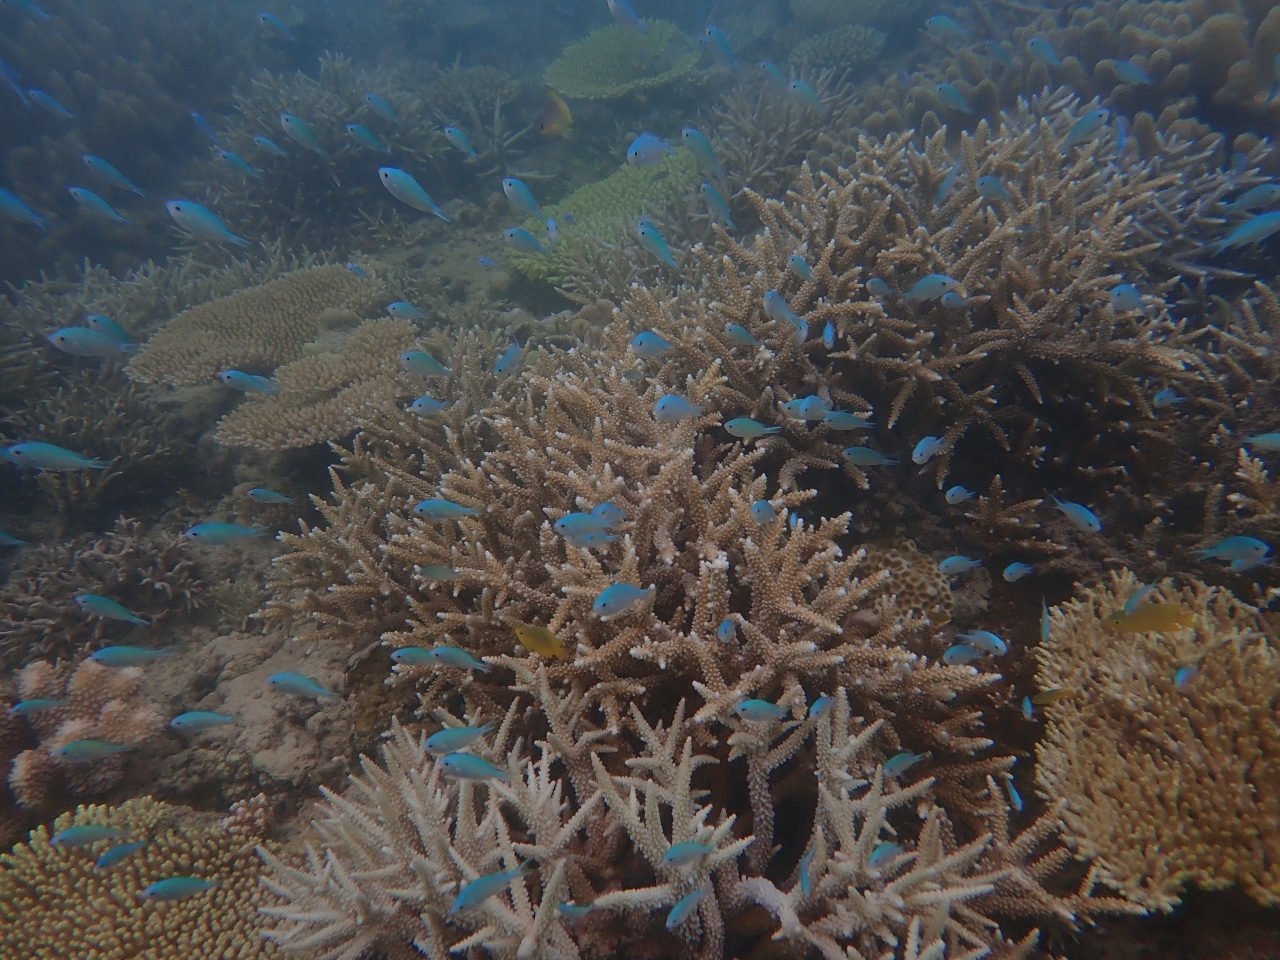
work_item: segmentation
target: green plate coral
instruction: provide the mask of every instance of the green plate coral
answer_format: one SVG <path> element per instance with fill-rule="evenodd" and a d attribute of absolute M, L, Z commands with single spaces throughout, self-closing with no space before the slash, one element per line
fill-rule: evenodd
<path fill-rule="evenodd" d="M 695 44 L 672 23 L 661 20 L 647 20 L 645 32 L 617 24 L 594 31 L 582 40 L 567 47 L 559 58 L 548 67 L 545 77 L 546 84 L 566 98 L 586 100 L 610 100 L 670 85 L 693 71 L 699 61 L 699 53 Z"/>
<path fill-rule="evenodd" d="M 660 161 L 643 167 L 626 165 L 604 179 L 580 188 L 559 204 L 543 207 L 544 214 L 560 223 L 560 241 L 554 249 L 542 254 L 508 251 L 509 260 L 516 269 L 533 280 L 543 280 L 559 286 L 576 277 L 589 260 L 589 253 L 601 244 L 613 244 L 634 233 L 634 222 L 641 214 L 654 216 L 688 199 L 700 180 L 699 166 L 690 151 L 682 147 Z M 545 237 L 545 224 L 531 217 L 521 226 L 537 237 Z M 565 225 L 564 214 L 570 214 L 574 222 Z"/>

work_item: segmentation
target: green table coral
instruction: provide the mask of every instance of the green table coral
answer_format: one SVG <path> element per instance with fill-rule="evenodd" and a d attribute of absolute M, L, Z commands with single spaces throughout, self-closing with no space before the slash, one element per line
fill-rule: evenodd
<path fill-rule="evenodd" d="M 695 44 L 672 23 L 661 20 L 647 20 L 644 32 L 617 24 L 594 31 L 582 40 L 567 47 L 559 58 L 548 67 L 545 77 L 547 85 L 566 98 L 585 100 L 610 100 L 671 85 L 694 70 L 699 60 L 699 52 Z"/>
<path fill-rule="evenodd" d="M 508 251 L 512 266 L 530 278 L 561 285 L 581 272 L 590 251 L 601 244 L 616 243 L 628 234 L 634 237 L 635 221 L 641 215 L 655 216 L 688 200 L 701 178 L 697 162 L 689 150 L 682 147 L 658 162 L 643 167 L 625 166 L 604 179 L 580 188 L 559 204 L 543 208 L 544 215 L 555 219 L 560 226 L 560 243 L 542 255 Z M 537 237 L 545 237 L 545 224 L 531 217 L 521 226 Z M 565 225 L 564 214 L 570 214 L 574 222 Z"/>

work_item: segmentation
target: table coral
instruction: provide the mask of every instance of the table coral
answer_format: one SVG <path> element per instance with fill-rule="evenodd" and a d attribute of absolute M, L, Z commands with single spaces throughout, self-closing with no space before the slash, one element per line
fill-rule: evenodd
<path fill-rule="evenodd" d="M 612 100 L 638 94 L 647 94 L 687 78 L 698 65 L 699 55 L 696 45 L 674 24 L 663 20 L 649 19 L 643 32 L 620 24 L 612 24 L 594 31 L 582 40 L 568 46 L 547 69 L 545 79 L 548 86 L 570 100 Z"/>
<path fill-rule="evenodd" d="M 280 955 L 272 943 L 259 935 L 263 922 L 257 910 L 267 897 L 259 884 L 260 865 L 251 850 L 265 841 L 246 818 L 234 819 L 235 830 L 218 824 L 216 817 L 142 797 L 114 806 L 83 806 L 32 832 L 28 840 L 0 856 L 0 955 L 31 960 L 60 960 L 73 955 L 125 960 L 263 960 Z M 94 860 L 117 842 L 99 842 L 84 850 L 52 847 L 50 837 L 62 829 L 93 824 L 114 828 L 145 845 L 110 870 L 95 869 Z M 174 876 L 192 876 L 216 882 L 216 888 L 193 898 L 161 903 L 143 901 L 138 896 L 149 884 Z"/>
<path fill-rule="evenodd" d="M 416 330 L 411 322 L 391 319 L 368 320 L 353 332 L 339 352 L 303 349 L 307 355 L 276 370 L 277 393 L 259 398 L 249 398 L 219 422 L 214 437 L 222 444 L 255 448 L 267 452 L 343 439 L 374 417 L 389 413 L 400 399 L 422 388 L 405 369 L 399 354 L 415 348 Z"/>
<path fill-rule="evenodd" d="M 1178 904 L 1186 885 L 1216 889 L 1235 884 L 1264 905 L 1280 903 L 1279 843 L 1273 826 L 1280 821 L 1280 780 L 1275 759 L 1280 752 L 1275 691 L 1280 672 L 1273 627 L 1229 592 L 1186 577 L 1181 588 L 1166 579 L 1148 602 L 1179 605 L 1194 616 L 1193 626 L 1157 632 L 1117 632 L 1106 623 L 1142 585 L 1127 569 L 1052 609 L 1048 641 L 1036 650 L 1040 689 L 1066 688 L 1071 695 L 1046 709 L 1047 728 L 1038 749 L 1037 789 L 1049 802 L 1066 801 L 1062 814 L 1073 849 L 1100 865 L 1102 881 L 1141 906 L 1168 911 Z M 1199 672 L 1180 684 L 1176 674 L 1188 666 Z"/>
<path fill-rule="evenodd" d="M 145 674 L 137 667 L 109 668 L 87 660 L 72 670 L 67 666 L 38 661 L 27 665 L 18 676 L 18 692 L 21 700 L 44 699 L 65 701 L 60 705 L 29 715 L 27 720 L 40 741 L 38 746 L 18 754 L 7 777 L 11 790 L 24 807 L 41 807 L 51 791 L 61 788 L 78 797 L 106 792 L 123 778 L 128 756 L 119 754 L 93 760 L 87 764 L 59 758 L 55 751 L 77 740 L 96 740 L 135 748 L 164 729 L 164 718 L 155 704 L 138 701 Z"/>
<path fill-rule="evenodd" d="M 325 311 L 361 314 L 371 310 L 384 298 L 380 283 L 342 266 L 321 266 L 299 270 L 261 285 L 181 312 L 145 343 L 125 369 L 130 377 L 140 382 L 188 385 L 209 382 L 220 370 L 245 368 L 248 372 L 270 373 L 277 366 L 301 358 L 304 345 L 314 340 L 323 328 Z"/>
<path fill-rule="evenodd" d="M 582 187 L 561 202 L 543 207 L 544 214 L 561 222 L 568 213 L 574 222 L 560 226 L 559 245 L 542 253 L 507 251 L 507 258 L 524 276 L 556 285 L 581 302 L 623 294 L 637 278 L 659 277 L 667 269 L 650 253 L 641 249 L 635 231 L 635 220 L 642 214 L 661 223 L 686 207 L 701 178 L 695 157 L 682 147 L 673 154 L 645 167 L 624 166 L 604 179 Z M 522 226 L 536 236 L 545 235 L 545 225 L 541 220 L 529 219 Z M 676 244 L 677 236 L 668 229 L 668 244 Z"/>

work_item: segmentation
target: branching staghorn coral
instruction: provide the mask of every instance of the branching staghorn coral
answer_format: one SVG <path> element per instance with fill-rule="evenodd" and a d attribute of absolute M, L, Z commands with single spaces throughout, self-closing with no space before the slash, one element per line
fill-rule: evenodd
<path fill-rule="evenodd" d="M 260 285 L 181 312 L 145 343 L 126 368 L 129 377 L 140 382 L 189 385 L 207 382 L 223 369 L 244 369 L 248 372 L 269 372 L 279 365 L 301 358 L 304 345 L 314 340 L 328 322 L 353 323 L 382 299 L 381 283 L 342 266 L 320 266 L 300 270 Z"/>
<path fill-rule="evenodd" d="M 1228 591 L 1187 578 L 1183 587 L 1165 579 L 1145 602 L 1175 605 L 1194 617 L 1190 627 L 1143 632 L 1116 631 L 1106 623 L 1142 585 L 1127 569 L 1051 611 L 1049 641 L 1036 649 L 1040 689 L 1065 688 L 1071 695 L 1047 708 L 1047 729 L 1038 749 L 1037 784 L 1042 797 L 1066 801 L 1062 814 L 1070 844 L 1080 855 L 1096 859 L 1102 881 L 1131 902 L 1150 909 L 1172 910 L 1187 884 L 1213 889 L 1235 884 L 1264 905 L 1280 900 L 1275 834 L 1280 796 L 1275 689 L 1280 668 L 1274 647 L 1274 628 Z"/>
<path fill-rule="evenodd" d="M 519 690 L 532 696 L 535 709 L 484 715 L 500 727 L 479 751 L 499 776 L 451 781 L 418 735 L 394 725 L 380 766 L 367 759 L 344 796 L 328 792 L 309 831 L 304 859 L 295 862 L 263 850 L 269 887 L 282 903 L 264 910 L 279 920 L 268 936 L 284 952 L 327 960 L 377 953 L 393 960 L 423 955 L 438 960 L 477 945 L 502 958 L 688 955 L 712 959 L 724 955 L 726 933 L 744 943 L 731 922 L 757 903 L 778 917 L 782 956 L 801 957 L 816 946 L 827 957 L 870 955 L 915 960 L 925 957 L 1028 957 L 1039 935 L 1034 929 L 1016 943 L 1005 938 L 992 914 L 1071 925 L 1119 905 L 1090 895 L 1091 877 L 1075 896 L 1057 898 L 1040 885 L 1062 865 L 1065 852 L 1036 853 L 1056 829 L 1050 813 L 1011 840 L 1003 794 L 988 780 L 990 832 L 966 844 L 956 843 L 944 811 L 930 802 L 934 781 L 928 777 L 902 787 L 871 759 L 884 723 L 853 720 L 843 689 L 820 718 L 788 722 L 789 733 L 740 729 L 725 743 L 703 739 L 678 704 L 669 723 L 651 723 L 633 703 L 635 741 L 622 741 L 590 724 L 579 693 L 550 683 L 546 667 L 511 661 Z M 787 876 L 742 875 L 742 862 L 768 838 L 738 834 L 733 815 L 707 801 L 704 771 L 719 769 L 725 747 L 734 755 L 782 735 L 771 752 L 789 756 L 813 737 L 814 758 L 806 773 L 819 801 L 802 863 Z M 454 910 L 451 905 L 467 883 L 520 865 L 540 883 L 515 876 L 483 902 Z M 662 932 L 658 921 L 685 894 L 708 891 L 686 919 Z M 523 759 L 514 730 L 547 730 L 536 759 Z M 893 810 L 923 804 L 922 826 L 905 832 Z M 463 721 L 438 709 L 435 714 L 450 727 Z M 587 909 L 580 915 L 559 908 L 565 903 Z M 899 852 L 884 858 L 891 837 Z"/>
<path fill-rule="evenodd" d="M 8 774 L 9 787 L 24 807 L 41 807 L 52 791 L 65 790 L 78 797 L 104 793 L 123 778 L 127 761 L 124 753 L 98 757 L 87 763 L 78 758 L 63 758 L 57 752 L 69 744 L 83 740 L 95 740 L 133 749 L 160 732 L 165 722 L 157 705 L 137 700 L 145 677 L 138 667 L 110 668 L 86 659 L 72 670 L 69 665 L 38 661 L 25 666 L 18 677 L 18 692 L 21 700 L 48 699 L 62 702 L 58 705 L 30 714 L 27 719 L 40 741 L 37 747 L 18 754 Z"/>
<path fill-rule="evenodd" d="M 385 318 L 367 321 L 355 330 L 339 352 L 303 349 L 308 355 L 276 370 L 277 392 L 260 398 L 250 398 L 220 421 L 214 437 L 222 444 L 255 448 L 267 452 L 342 439 L 373 418 L 390 413 L 398 400 L 415 390 L 414 380 L 400 359 L 401 353 L 414 348 L 417 332 L 412 322 Z"/>
<path fill-rule="evenodd" d="M 104 618 L 85 618 L 72 600 L 77 594 L 92 593 L 106 596 L 153 622 L 177 612 L 201 608 L 208 602 L 204 580 L 200 579 L 182 541 L 163 530 L 143 534 L 140 521 L 120 517 L 108 534 L 87 534 L 53 546 L 38 545 L 27 548 L 0 591 L 0 660 L 7 664 L 22 663 L 37 658 L 70 658 L 82 653 L 86 645 L 99 643 L 109 636 L 119 636 L 121 627 L 112 628 Z"/>
<path fill-rule="evenodd" d="M 257 910 L 267 897 L 259 882 L 260 864 L 252 854 L 254 846 L 268 843 L 260 829 L 261 820 L 236 811 L 221 824 L 212 816 L 143 797 L 114 806 L 83 806 L 32 832 L 28 840 L 0 856 L 0 954 L 37 960 L 58 960 L 69 955 L 93 955 L 130 960 L 263 960 L 281 955 L 260 933 L 264 921 Z M 138 896 L 150 884 L 177 876 L 192 876 L 217 883 L 213 889 L 191 898 L 163 903 L 149 902 Z M 121 831 L 125 838 L 71 850 L 51 845 L 51 836 L 72 826 L 103 826 Z M 144 845 L 110 869 L 94 868 L 100 854 L 127 841 Z"/>
<path fill-rule="evenodd" d="M 801 175 L 791 194 L 793 207 L 749 195 L 769 231 L 749 249 L 733 244 L 728 253 L 738 275 L 751 276 L 753 287 L 775 286 L 812 330 L 832 321 L 840 348 L 830 356 L 878 409 L 887 405 L 884 422 L 891 427 L 906 417 L 913 435 L 938 434 L 944 446 L 927 468 L 941 487 L 955 446 L 975 425 L 984 429 L 984 443 L 1025 467 L 1036 451 L 1015 446 L 1015 437 L 1038 420 L 1058 430 L 1054 416 L 1078 415 L 1054 384 L 1070 381 L 1103 411 L 1108 403 L 1147 413 L 1150 405 L 1139 389 L 1143 376 L 1175 382 L 1197 380 L 1196 357 L 1173 342 L 1176 327 L 1164 312 L 1112 312 L 1106 292 L 1123 278 L 1140 278 L 1158 246 L 1141 235 L 1141 221 L 1155 194 L 1176 181 L 1173 175 L 1139 164 L 1120 176 L 1102 172 L 1086 154 L 1063 156 L 1060 146 L 1071 117 L 1061 118 L 1062 132 L 1026 114 L 997 133 L 982 126 L 962 140 L 960 159 L 947 158 L 941 133 L 919 150 L 902 136 L 881 143 L 864 139 L 844 153 L 847 169 L 832 158 L 830 172 Z M 1068 457 L 1124 457 L 1129 438 L 1102 415 L 1086 444 Z M 964 299 L 958 309 L 924 297 L 912 302 L 903 296 L 917 280 L 932 273 L 954 278 Z M 813 263 L 815 281 L 803 282 L 786 272 L 786 256 L 795 251 Z M 980 176 L 995 176 L 1010 196 L 991 204 L 975 190 Z M 876 300 L 864 291 L 870 278 L 884 280 L 898 295 Z M 958 161 L 965 169 L 941 204 L 936 203 L 942 182 Z"/>

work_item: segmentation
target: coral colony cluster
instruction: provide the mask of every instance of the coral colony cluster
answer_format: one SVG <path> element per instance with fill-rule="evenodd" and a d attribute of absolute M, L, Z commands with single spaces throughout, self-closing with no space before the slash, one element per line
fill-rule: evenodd
<path fill-rule="evenodd" d="M 196 6 L 143 22 L 135 39 L 96 25 L 135 8 L 13 5 L 26 45 L 0 37 L 8 74 L 56 51 L 72 60 L 47 94 L 80 123 L 8 151 L 3 248 L 15 286 L 0 306 L 1 765 L 0 956 L 17 958 L 393 960 L 726 957 L 959 960 L 1077 957 L 1098 923 L 1141 943 L 1150 922 L 1117 918 L 1177 911 L 1190 890 L 1233 887 L 1265 909 L 1280 903 L 1280 675 L 1272 552 L 1280 535 L 1280 301 L 1270 280 L 1280 169 L 1268 133 L 1280 108 L 1280 8 L 1248 0 L 959 5 L 810 0 L 732 12 L 700 36 L 614 0 L 537 64 L 470 62 L 465 37 L 533 27 L 483 6 L 388 1 L 371 20 L 405 32 L 403 58 L 375 67 L 333 52 L 296 70 L 297 43 L 343 29 L 339 12 L 264 17 L 252 45 Z M 179 252 L 141 197 L 117 192 L 119 245 L 59 215 L 52 191 L 106 128 L 137 139 L 136 178 L 187 187 Z M 188 99 L 218 143 L 206 160 L 180 161 Z M 163 50 L 188 51 L 192 91 Z M 351 45 L 369 47 L 374 27 L 350 25 Z"/>

